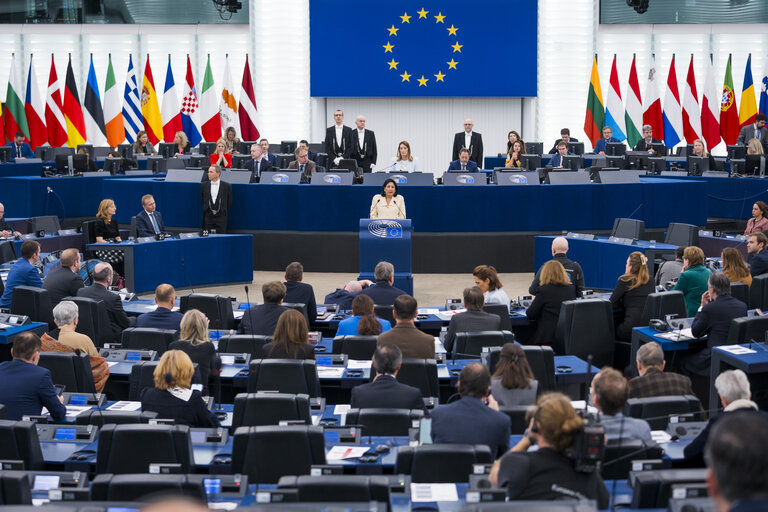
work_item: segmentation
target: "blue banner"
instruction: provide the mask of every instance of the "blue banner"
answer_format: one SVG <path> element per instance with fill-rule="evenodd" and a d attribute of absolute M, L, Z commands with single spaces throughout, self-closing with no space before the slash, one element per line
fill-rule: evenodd
<path fill-rule="evenodd" d="M 457 0 L 421 1 L 396 0 L 389 2 L 350 0 L 310 0 L 310 53 L 311 97 L 335 97 L 448 96 L 533 97 L 537 95 L 537 0 L 484 0 L 475 4 Z"/>

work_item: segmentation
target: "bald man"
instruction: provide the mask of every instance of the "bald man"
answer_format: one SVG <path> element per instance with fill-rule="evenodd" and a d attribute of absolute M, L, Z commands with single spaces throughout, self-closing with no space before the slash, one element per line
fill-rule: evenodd
<path fill-rule="evenodd" d="M 362 168 L 364 173 L 370 173 L 377 160 L 377 146 L 374 132 L 370 130 L 366 129 L 366 118 L 360 114 L 355 121 L 356 128 L 350 133 L 345 152 L 344 157 L 356 159 L 358 167 Z"/>
<path fill-rule="evenodd" d="M 582 269 L 578 263 L 567 258 L 567 253 L 569 248 L 567 239 L 563 237 L 556 237 L 552 243 L 552 251 L 553 259 L 560 262 L 565 269 L 572 283 L 575 287 L 577 296 L 581 296 L 584 286 L 584 278 Z M 529 289 L 529 294 L 536 295 L 539 287 L 540 277 L 539 275 L 540 269 L 538 270 Z"/>
<path fill-rule="evenodd" d="M 350 310 L 353 299 L 366 287 L 375 284 L 369 280 L 354 280 L 349 282 L 341 289 L 337 289 L 333 292 L 325 296 L 324 300 L 324 304 L 338 304 L 341 310 Z"/>
<path fill-rule="evenodd" d="M 123 308 L 120 296 L 112 292 L 108 289 L 114 276 L 114 272 L 110 264 L 105 262 L 101 262 L 94 267 L 93 276 L 93 285 L 82 288 L 77 292 L 77 296 L 90 298 L 99 301 L 103 301 L 109 316 L 111 329 L 111 333 L 105 337 L 109 339 L 93 340 L 95 344 L 100 345 L 105 341 L 120 341 L 123 330 L 131 325 L 129 320 Z"/>
<path fill-rule="evenodd" d="M 459 153 L 462 148 L 466 148 L 470 153 L 469 159 L 477 164 L 481 170 L 483 167 L 483 144 L 481 134 L 473 131 L 474 124 L 472 120 L 468 118 L 464 122 L 464 131 L 455 134 L 451 161 L 459 160 Z"/>
<path fill-rule="evenodd" d="M 48 290 L 51 306 L 55 307 L 63 298 L 76 296 L 79 290 L 84 287 L 84 283 L 79 274 L 81 260 L 79 250 L 72 248 L 62 251 L 60 259 L 60 267 L 48 273 L 43 282 L 42 288 Z"/>
<path fill-rule="evenodd" d="M 175 304 L 175 290 L 173 286 L 169 284 L 159 284 L 156 289 L 154 300 L 157 306 L 155 310 L 140 315 L 137 320 L 137 327 L 144 328 L 149 328 L 166 329 L 180 331 L 180 323 L 183 316 L 179 311 L 173 311 Z"/>

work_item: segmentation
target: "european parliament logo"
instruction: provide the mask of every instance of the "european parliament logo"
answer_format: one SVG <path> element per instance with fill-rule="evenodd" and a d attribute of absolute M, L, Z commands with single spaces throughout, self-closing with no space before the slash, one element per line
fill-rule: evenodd
<path fill-rule="evenodd" d="M 525 184 L 529 183 L 525 175 L 517 174 L 516 174 L 509 176 L 510 183 L 511 182 L 517 184 Z"/>
<path fill-rule="evenodd" d="M 323 177 L 323 181 L 330 184 L 337 184 L 341 183 L 341 179 L 339 175 L 335 174 L 325 174 Z"/>
<path fill-rule="evenodd" d="M 272 177 L 272 181 L 276 183 L 288 183 L 289 181 L 289 176 L 285 174 L 281 173 L 277 173 L 279 174 L 274 174 Z"/>
<path fill-rule="evenodd" d="M 378 221 L 373 221 L 368 224 L 368 231 L 374 236 L 381 238 L 402 238 L 403 234 L 402 225 L 396 221 L 390 220 L 376 220 Z"/>
<path fill-rule="evenodd" d="M 475 178 L 473 176 L 466 174 L 462 174 L 458 176 L 457 175 L 456 181 L 460 183 L 467 184 L 471 184 L 475 182 Z"/>
<path fill-rule="evenodd" d="M 396 175 L 391 175 L 390 178 L 391 179 L 398 185 L 403 184 L 407 184 L 407 177 L 404 175 L 398 174 Z"/>

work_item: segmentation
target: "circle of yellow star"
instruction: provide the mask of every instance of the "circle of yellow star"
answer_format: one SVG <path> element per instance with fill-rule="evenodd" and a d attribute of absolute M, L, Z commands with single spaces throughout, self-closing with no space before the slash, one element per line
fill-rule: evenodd
<path fill-rule="evenodd" d="M 388 63 L 390 67 L 389 68 L 390 70 L 393 69 L 397 70 L 397 64 L 398 66 L 399 62 L 395 61 L 393 57 L 392 60 L 389 62 Z"/>
<path fill-rule="evenodd" d="M 463 46 L 464 45 L 460 45 L 457 41 L 454 45 L 451 45 L 453 49 L 454 53 L 457 52 L 461 53 L 461 49 Z"/>
<path fill-rule="evenodd" d="M 449 69 L 457 69 L 457 66 L 458 62 L 453 59 L 449 62 L 446 63 L 449 65 Z"/>
<path fill-rule="evenodd" d="M 391 45 L 388 41 L 387 44 L 381 46 L 385 49 L 385 53 L 390 52 L 388 53 L 392 53 L 392 48 L 394 48 L 394 45 Z"/>
<path fill-rule="evenodd" d="M 421 77 L 422 78 L 417 79 L 419 83 L 419 87 L 424 86 L 426 86 L 428 79 L 424 78 L 423 74 Z"/>
<path fill-rule="evenodd" d="M 444 77 L 447 76 L 440 71 L 439 70 L 438 74 L 433 75 L 436 77 L 436 81 L 443 82 L 444 82 Z"/>
<path fill-rule="evenodd" d="M 390 26 L 392 27 L 385 29 L 389 31 L 389 35 L 392 36 L 397 36 L 397 32 L 399 29 L 394 27 L 394 25 Z"/>
<path fill-rule="evenodd" d="M 427 11 L 422 7 L 423 8 L 419 11 L 416 12 L 419 14 L 419 19 L 423 18 L 426 19 L 429 11 Z"/>
<path fill-rule="evenodd" d="M 436 19 L 436 23 L 444 23 L 444 18 L 447 16 L 442 15 L 440 11 L 435 17 Z"/>
<path fill-rule="evenodd" d="M 405 12 L 404 15 L 400 16 L 402 21 L 401 23 L 410 23 L 409 19 L 410 21 L 411 16 L 407 15 L 407 12 Z"/>
<path fill-rule="evenodd" d="M 458 29 L 459 28 L 454 27 L 454 25 L 451 25 L 451 27 L 446 29 L 449 31 L 449 35 L 454 35 L 454 36 L 458 35 L 456 33 Z"/>
<path fill-rule="evenodd" d="M 406 69 L 406 71 L 404 71 L 404 73 L 400 75 L 402 78 L 402 80 L 403 82 L 407 81 L 409 82 L 412 75 L 408 74 Z"/>

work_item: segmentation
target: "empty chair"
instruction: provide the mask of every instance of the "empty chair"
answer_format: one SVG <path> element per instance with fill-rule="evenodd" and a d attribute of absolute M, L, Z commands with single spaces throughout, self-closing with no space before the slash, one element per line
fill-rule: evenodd
<path fill-rule="evenodd" d="M 624 414 L 631 417 L 645 419 L 653 430 L 665 430 L 668 424 L 670 415 L 680 415 L 701 412 L 701 405 L 699 399 L 692 395 L 682 395 L 678 396 L 659 396 L 643 398 L 629 398 L 625 406 Z"/>
<path fill-rule="evenodd" d="M 453 354 L 453 358 L 477 358 L 482 352 L 483 347 L 490 347 L 501 346 L 505 343 L 514 342 L 514 335 L 509 331 L 478 331 L 474 332 L 456 332 Z"/>
<path fill-rule="evenodd" d="M 377 436 L 408 436 L 410 428 L 414 428 L 414 420 L 418 426 L 418 420 L 423 417 L 423 411 L 419 409 L 410 410 L 406 409 L 382 408 L 366 408 L 364 409 L 351 409 L 347 412 L 346 419 L 346 425 L 361 425 L 363 429 L 362 435 Z"/>
<path fill-rule="evenodd" d="M 149 420 L 157 417 L 157 413 L 152 411 L 122 411 L 100 410 L 90 410 L 79 414 L 76 418 L 76 423 L 82 425 L 95 425 L 100 427 L 107 424 L 148 424 Z"/>
<path fill-rule="evenodd" d="M 649 294 L 646 300 L 646 303 L 641 318 L 642 325 L 647 326 L 651 319 L 664 319 L 666 315 L 673 314 L 677 314 L 679 319 L 687 317 L 687 311 L 684 298 L 684 294 L 680 291 L 667 291 L 665 292 L 658 292 Z"/>
<path fill-rule="evenodd" d="M 255 427 L 240 427 L 235 430 L 232 451 L 232 471 L 236 473 L 247 474 L 249 478 L 249 483 L 268 484 L 277 483 L 281 477 L 288 475 L 308 475 L 312 465 L 326 464 L 324 435 L 322 427 L 312 426 L 257 426 Z"/>
<path fill-rule="evenodd" d="M 524 406 L 519 405 L 515 406 L 501 406 L 498 411 L 507 415 L 510 419 L 511 431 L 511 435 L 519 435 L 524 434 L 529 425 L 529 421 L 526 419 L 528 412 L 531 408 L 531 406 Z"/>
<path fill-rule="evenodd" d="M 203 479 L 192 475 L 172 474 L 98 474 L 90 484 L 90 501 L 142 501 L 143 497 L 149 498 L 155 494 L 171 494 L 175 496 L 182 496 L 205 502 L 207 498 Z"/>
<path fill-rule="evenodd" d="M 184 313 L 190 309 L 196 309 L 202 312 L 210 320 L 209 329 L 218 329 L 225 330 L 234 329 L 235 325 L 231 298 L 227 296 L 197 293 L 193 293 L 180 298 L 180 312 Z"/>
<path fill-rule="evenodd" d="M 13 288 L 12 296 L 11 313 L 28 316 L 32 321 L 46 323 L 52 328 L 55 327 L 52 311 L 52 305 L 50 301 L 48 290 L 30 286 L 17 286 Z"/>
<path fill-rule="evenodd" d="M 389 480 L 386 476 L 362 475 L 336 475 L 308 476 L 285 476 L 280 478 L 278 482 L 278 489 L 296 489 L 298 493 L 298 501 L 303 502 L 367 502 L 374 501 L 388 504 L 390 500 Z"/>
<path fill-rule="evenodd" d="M 25 471 L 3 471 L 0 475 L 0 505 L 32 505 L 32 500 L 31 487 L 30 482 L 34 477 Z"/>
<path fill-rule="evenodd" d="M 645 459 L 659 459 L 663 456 L 663 451 L 655 442 L 636 439 L 627 440 L 627 439 L 620 441 L 616 439 L 607 441 L 601 471 L 601 475 L 604 480 L 624 480 L 628 478 L 634 460 Z"/>
<path fill-rule="evenodd" d="M 179 339 L 179 334 L 177 330 L 146 328 L 125 328 L 122 333 L 122 346 L 126 349 L 149 350 L 155 350 L 160 357 L 168 348 L 171 343 Z"/>
<path fill-rule="evenodd" d="M 194 468 L 194 459 L 189 427 L 185 425 L 113 425 L 107 424 L 100 429 L 97 453 L 97 473 L 129 474 L 134 473 L 148 473 L 150 464 L 157 463 L 171 463 L 180 464 L 180 473 L 191 473 Z"/>
<path fill-rule="evenodd" d="M 37 217 L 30 217 L 27 221 L 27 228 L 29 233 L 36 233 L 39 231 L 43 231 L 46 233 L 57 233 L 61 228 L 59 220 L 57 216 L 39 216 Z"/>
<path fill-rule="evenodd" d="M 23 461 L 25 470 L 43 470 L 45 465 L 37 432 L 36 425 L 31 422 L 20 421 L 0 420 L 0 460 L 8 460 Z"/>
<path fill-rule="evenodd" d="M 493 461 L 489 448 L 485 445 L 440 444 L 436 445 L 425 445 L 416 447 L 404 446 L 398 447 L 396 462 L 394 472 L 398 474 L 410 474 L 412 483 L 458 483 L 467 482 L 475 464 L 489 463 Z"/>
<path fill-rule="evenodd" d="M 18 258 L 16 249 L 15 244 L 13 240 L 9 240 L 0 242 L 0 264 L 15 260 Z"/>
<path fill-rule="evenodd" d="M 668 244 L 685 247 L 698 245 L 698 227 L 692 224 L 676 223 L 669 223 L 664 243 Z"/>
<path fill-rule="evenodd" d="M 91 251 L 86 251 L 87 245 L 90 244 L 96 243 L 96 220 L 90 220 L 82 222 L 82 249 L 85 255 L 85 259 L 88 259 L 93 252 Z"/>
<path fill-rule="evenodd" d="M 556 345 L 556 351 L 560 354 L 574 355 L 585 360 L 591 355 L 596 366 L 600 367 L 612 364 L 615 341 L 612 306 L 610 301 L 606 299 L 586 299 L 562 302 L 557 328 Z"/>
<path fill-rule="evenodd" d="M 628 218 L 615 218 L 613 228 L 611 233 L 611 237 L 628 238 L 637 240 L 641 240 L 645 238 L 645 224 L 643 220 L 640 220 Z"/>
<path fill-rule="evenodd" d="M 251 360 L 247 389 L 249 393 L 257 391 L 277 391 L 282 393 L 305 394 L 315 398 L 320 396 L 320 387 L 315 360 L 263 359 Z"/>
<path fill-rule="evenodd" d="M 374 315 L 383 320 L 388 320 L 393 328 L 396 324 L 393 313 L 394 307 L 393 305 L 378 305 L 374 304 Z"/>
<path fill-rule="evenodd" d="M 85 297 L 68 297 L 62 300 L 73 301 L 78 307 L 78 323 L 75 331 L 89 337 L 94 343 L 98 347 L 104 346 L 104 343 L 120 341 L 118 340 L 113 340 L 111 325 L 108 313 L 106 307 L 102 301 L 97 301 L 93 299 Z"/>
<path fill-rule="evenodd" d="M 768 309 L 768 274 L 761 274 L 763 275 L 754 276 L 750 288 L 748 308 L 753 308 Z"/>
<path fill-rule="evenodd" d="M 400 383 L 415 387 L 420 390 L 423 397 L 439 397 L 439 385 L 437 367 L 437 362 L 433 359 L 415 359 L 409 358 L 402 360 L 402 365 L 396 377 Z"/>
<path fill-rule="evenodd" d="M 731 282 L 731 295 L 745 304 L 749 307 L 749 297 L 750 287 L 746 283 L 740 282 Z"/>
<path fill-rule="evenodd" d="M 264 357 L 263 350 L 264 345 L 272 341 L 272 336 L 254 335 L 230 335 L 219 338 L 218 353 L 247 353 L 251 354 L 251 359 L 260 359 Z"/>
<path fill-rule="evenodd" d="M 768 332 L 768 317 L 754 316 L 756 317 L 745 317 L 733 319 L 730 326 L 727 345 L 760 342 L 766 341 L 766 332 Z"/>
<path fill-rule="evenodd" d="M 253 426 L 278 425 L 280 421 L 303 421 L 307 424 L 311 424 L 311 416 L 309 400 L 309 396 L 305 394 L 271 393 L 257 393 L 240 393 L 235 396 L 232 423 L 232 428 L 235 429 L 241 426 Z"/>
<path fill-rule="evenodd" d="M 377 336 L 347 335 L 343 336 L 336 336 L 333 341 L 332 352 L 335 353 L 347 354 L 349 359 L 358 360 L 371 360 L 376 349 L 377 343 Z"/>
<path fill-rule="evenodd" d="M 511 331 L 511 321 L 510 321 L 508 304 L 485 304 L 482 308 L 485 312 L 498 315 L 500 318 L 500 329 L 503 331 Z"/>
<path fill-rule="evenodd" d="M 66 386 L 67 391 L 83 393 L 96 393 L 90 361 L 90 357 L 85 353 L 78 354 L 73 352 L 49 352 L 45 351 L 40 353 L 40 357 L 38 365 L 49 370 L 54 384 L 60 384 Z"/>

